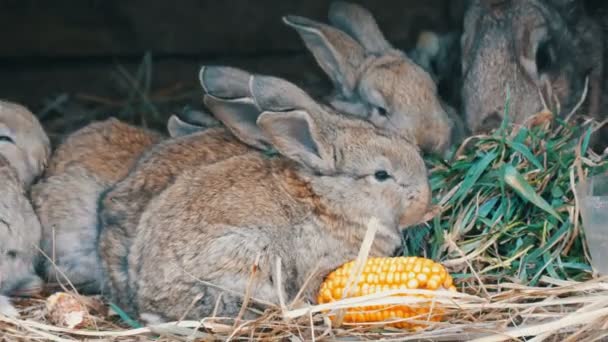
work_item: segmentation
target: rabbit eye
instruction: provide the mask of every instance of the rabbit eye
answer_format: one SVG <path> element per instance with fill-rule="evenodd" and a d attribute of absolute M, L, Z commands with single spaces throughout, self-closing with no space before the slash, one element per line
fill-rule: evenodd
<path fill-rule="evenodd" d="M 378 170 L 380 171 L 376 171 L 374 175 L 375 179 L 381 182 L 385 181 L 390 178 L 391 178 L 390 174 L 383 170 Z"/>
<path fill-rule="evenodd" d="M 8 142 L 13 144 L 15 143 L 13 139 L 11 137 L 3 135 L 0 135 L 0 142 Z"/>
<path fill-rule="evenodd" d="M 17 251 L 13 250 L 8 250 L 10 251 L 7 251 L 6 255 L 11 258 L 13 258 L 13 259 L 17 257 Z"/>
<path fill-rule="evenodd" d="M 386 117 L 387 115 L 387 110 L 384 108 L 379 106 L 377 107 L 376 108 L 376 109 L 379 115 Z"/>

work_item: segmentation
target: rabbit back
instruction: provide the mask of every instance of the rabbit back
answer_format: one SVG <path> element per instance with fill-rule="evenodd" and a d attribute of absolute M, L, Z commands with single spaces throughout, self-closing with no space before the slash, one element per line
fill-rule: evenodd
<path fill-rule="evenodd" d="M 107 287 L 110 296 L 116 304 L 128 308 L 130 304 L 127 295 L 128 274 L 124 272 L 124 266 L 129 253 L 129 248 L 142 213 L 152 198 L 162 193 L 165 188 L 171 184 L 177 176 L 186 170 L 196 167 L 202 167 L 235 156 L 245 153 L 251 149 L 238 140 L 224 128 L 212 128 L 205 131 L 161 142 L 143 155 L 129 175 L 106 192 L 102 197 L 99 212 L 101 227 L 99 249 L 103 264 L 106 281 L 112 283 Z"/>
<path fill-rule="evenodd" d="M 97 211 L 99 196 L 109 187 L 126 176 L 140 155 L 148 148 L 162 139 L 161 134 L 132 126 L 112 118 L 98 122 L 94 122 L 71 134 L 56 150 L 42 179 L 32 187 L 31 195 L 33 204 L 42 224 L 43 234 L 42 248 L 47 257 L 43 264 L 43 272 L 47 279 L 60 282 L 66 282 L 65 276 L 77 287 L 81 287 L 85 293 L 95 293 L 99 291 L 101 274 L 97 249 L 97 232 L 98 228 Z"/>

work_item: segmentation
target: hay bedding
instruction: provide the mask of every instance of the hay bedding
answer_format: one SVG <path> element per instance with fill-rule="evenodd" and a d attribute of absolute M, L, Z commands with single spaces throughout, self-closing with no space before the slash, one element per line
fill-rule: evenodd
<path fill-rule="evenodd" d="M 244 294 L 244 302 L 257 304 L 246 310 L 257 310 L 262 316 L 252 321 L 235 318 L 210 317 L 197 321 L 182 321 L 142 327 L 98 297 L 79 297 L 65 284 L 58 287 L 50 284 L 44 292 L 25 298 L 15 298 L 14 303 L 21 315 L 18 319 L 0 315 L 0 341 L 69 341 L 78 340 L 101 341 L 256 340 L 313 341 L 331 340 L 444 341 L 470 340 L 477 341 L 587 341 L 608 340 L 608 277 L 598 278 L 590 267 L 574 189 L 576 184 L 587 177 L 608 170 L 608 161 L 588 149 L 590 133 L 599 127 L 599 123 L 588 120 L 578 121 L 553 119 L 547 110 L 535 116 L 525 125 L 514 126 L 507 123 L 491 135 L 471 137 L 461 145 L 449 161 L 427 157 L 436 202 L 444 211 L 427 226 L 410 228 L 405 234 L 403 254 L 425 256 L 442 262 L 450 271 L 460 292 L 394 291 L 343 300 L 314 307 L 297 301 L 276 306 L 258 303 Z M 340 316 L 345 308 L 383 304 L 394 305 L 429 306 L 416 298 L 394 294 L 433 294 L 432 308 L 441 308 L 445 317 L 442 322 L 428 322 L 424 316 L 412 318 L 410 322 L 426 324 L 424 328 L 416 331 L 394 329 L 378 324 L 348 324 L 330 320 L 330 316 Z M 70 293 L 69 307 L 83 313 L 59 323 L 57 310 L 48 308 L 48 296 L 56 290 Z M 358 262 L 364 262 L 375 227 L 371 224 L 369 237 L 363 244 Z M 146 108 L 153 104 L 143 97 Z"/>
<path fill-rule="evenodd" d="M 501 341 L 527 337 L 529 341 L 592 341 L 608 336 L 608 284 L 597 280 L 586 282 L 570 282 L 544 277 L 537 288 L 505 282 L 499 286 L 485 286 L 488 295 L 445 294 L 437 296 L 435 304 L 442 307 L 448 313 L 445 322 L 432 324 L 422 331 L 411 332 L 368 325 L 334 327 L 324 314 L 317 312 L 331 307 L 340 308 L 364 304 L 408 304 L 415 305 L 415 301 L 406 297 L 389 297 L 390 293 L 345 300 L 326 307 L 309 307 L 293 310 L 277 308 L 268 308 L 263 316 L 255 321 L 237 321 L 219 318 L 207 318 L 201 321 L 185 321 L 141 328 L 127 329 L 124 324 L 116 323 L 116 318 L 97 314 L 92 325 L 84 329 L 68 329 L 52 325 L 46 320 L 45 299 L 34 299 L 18 302 L 24 316 L 18 320 L 0 316 L 0 327 L 6 340 L 32 340 L 69 341 L 82 339 L 93 340 L 138 341 L 150 340 L 163 341 L 188 340 L 287 340 L 291 341 L 330 340 L 392 340 L 397 341 L 420 340 L 445 341 L 465 340 L 484 341 Z M 420 316 L 419 321 L 424 322 L 425 318 Z"/>

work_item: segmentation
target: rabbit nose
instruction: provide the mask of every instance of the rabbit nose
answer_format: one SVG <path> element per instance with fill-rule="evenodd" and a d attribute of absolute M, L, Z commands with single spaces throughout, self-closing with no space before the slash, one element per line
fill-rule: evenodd
<path fill-rule="evenodd" d="M 419 223 L 422 217 L 426 214 L 428 210 L 431 205 L 431 194 L 430 187 L 424 186 L 419 189 L 415 194 L 411 195 L 408 199 L 408 207 L 399 219 L 399 225 L 402 227 L 407 227 Z"/>

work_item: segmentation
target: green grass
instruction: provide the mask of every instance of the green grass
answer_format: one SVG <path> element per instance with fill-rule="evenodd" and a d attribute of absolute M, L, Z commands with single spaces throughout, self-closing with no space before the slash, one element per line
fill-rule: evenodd
<path fill-rule="evenodd" d="M 481 137 L 471 142 L 459 156 L 449 163 L 432 156 L 426 159 L 431 171 L 430 182 L 436 202 L 444 201 L 445 211 L 428 226 L 414 228 L 406 232 L 405 255 L 424 255 L 450 264 L 456 278 L 511 279 L 530 285 L 536 284 L 542 275 L 560 279 L 582 280 L 591 277 L 591 268 L 585 255 L 582 225 L 579 218 L 573 216 L 575 202 L 570 176 L 574 171 L 579 145 L 583 171 L 590 176 L 608 170 L 608 162 L 588 153 L 590 128 L 554 120 L 549 128 L 541 127 L 515 129 L 512 125 L 504 124 L 490 135 Z M 454 261 L 467 256 L 466 261 Z"/>

